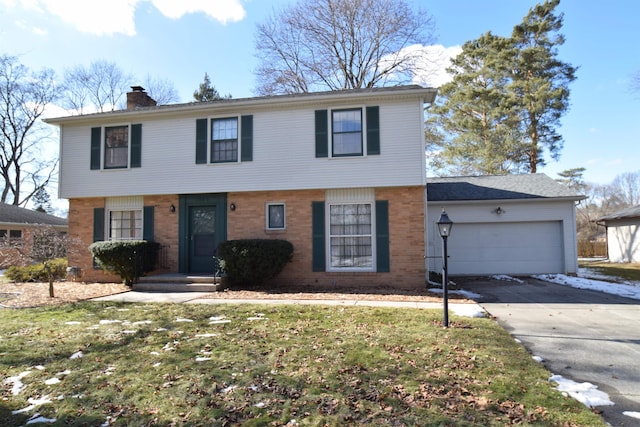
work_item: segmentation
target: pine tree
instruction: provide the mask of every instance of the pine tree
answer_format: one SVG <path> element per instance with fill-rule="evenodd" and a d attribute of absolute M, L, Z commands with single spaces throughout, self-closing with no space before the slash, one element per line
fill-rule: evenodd
<path fill-rule="evenodd" d="M 221 96 L 214 86 L 211 85 L 210 78 L 206 72 L 204 76 L 204 81 L 199 85 L 199 89 L 193 93 L 194 100 L 198 102 L 205 102 L 231 98 L 231 95 Z"/>

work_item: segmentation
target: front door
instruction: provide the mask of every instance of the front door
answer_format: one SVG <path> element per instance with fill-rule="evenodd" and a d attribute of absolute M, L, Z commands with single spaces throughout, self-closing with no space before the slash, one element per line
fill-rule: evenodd
<path fill-rule="evenodd" d="M 184 196 L 181 200 L 181 228 L 181 234 L 183 238 L 181 242 L 181 271 L 192 274 L 213 274 L 215 269 L 214 264 L 214 256 L 219 242 L 226 240 L 226 202 L 224 196 L 210 195 L 201 195 L 197 196 Z"/>

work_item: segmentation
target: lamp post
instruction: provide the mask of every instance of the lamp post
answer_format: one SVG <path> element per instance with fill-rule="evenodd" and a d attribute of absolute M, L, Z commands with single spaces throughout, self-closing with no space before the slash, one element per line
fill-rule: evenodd
<path fill-rule="evenodd" d="M 453 222 L 448 216 L 443 207 L 441 215 L 437 223 L 439 233 L 443 240 L 443 272 L 442 277 L 444 308 L 444 319 L 443 323 L 445 328 L 449 326 L 448 315 L 448 255 L 447 240 L 451 233 Z"/>

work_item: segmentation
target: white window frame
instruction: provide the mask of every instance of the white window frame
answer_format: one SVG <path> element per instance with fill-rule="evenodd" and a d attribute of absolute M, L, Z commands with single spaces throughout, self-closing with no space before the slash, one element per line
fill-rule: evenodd
<path fill-rule="evenodd" d="M 268 202 L 265 206 L 265 226 L 266 230 L 273 231 L 282 231 L 286 230 L 286 204 L 283 202 Z M 283 227 L 272 227 L 270 219 L 271 211 L 270 207 L 282 206 L 282 217 Z"/>
<path fill-rule="evenodd" d="M 376 225 L 377 217 L 376 219 L 375 188 L 347 188 L 327 190 L 325 193 L 325 267 L 327 272 L 377 272 Z M 372 261 L 371 266 L 363 267 L 332 267 L 331 258 L 331 218 L 330 213 L 332 205 L 346 205 L 349 204 L 369 204 L 371 207 L 371 257 Z"/>
<path fill-rule="evenodd" d="M 360 158 L 367 157 L 367 138 L 366 105 L 356 105 L 354 106 L 346 106 L 338 108 L 328 109 L 328 137 L 329 139 L 328 144 L 329 158 L 337 159 Z M 333 119 L 333 112 L 348 111 L 350 110 L 359 110 L 361 115 L 361 130 L 362 152 L 361 154 L 350 154 L 334 155 L 334 142 Z"/>
<path fill-rule="evenodd" d="M 131 162 L 131 123 L 120 123 L 114 124 L 106 125 L 102 127 L 101 154 L 101 158 L 102 170 L 116 170 L 129 169 Z M 107 167 L 106 156 L 107 149 L 106 145 L 107 141 L 107 128 L 116 128 L 118 127 L 127 127 L 127 161 L 125 166 Z"/>
<path fill-rule="evenodd" d="M 122 197 L 110 197 L 106 199 L 105 208 L 105 232 L 106 240 L 111 241 L 143 240 L 144 226 L 143 197 L 134 196 L 128 197 Z M 111 225 L 112 225 L 112 212 L 134 212 L 134 221 L 137 221 L 137 215 L 139 215 L 140 223 L 140 227 L 135 227 L 135 231 L 139 231 L 139 236 L 136 234 L 135 236 L 127 238 L 119 238 L 113 236 Z"/>
<path fill-rule="evenodd" d="M 230 116 L 208 117 L 207 136 L 207 164 L 213 165 L 228 164 L 240 163 L 241 159 L 241 128 L 242 124 L 240 115 L 232 115 Z M 237 127 L 237 138 L 236 142 L 237 146 L 237 156 L 236 160 L 223 161 L 212 161 L 213 150 L 213 122 L 217 120 L 228 120 L 230 119 L 235 119 Z"/>

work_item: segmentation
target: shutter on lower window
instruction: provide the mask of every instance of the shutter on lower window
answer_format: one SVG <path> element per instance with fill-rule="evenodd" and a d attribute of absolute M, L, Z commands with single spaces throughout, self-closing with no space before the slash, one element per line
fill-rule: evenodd
<path fill-rule="evenodd" d="M 372 107 L 366 107 L 366 113 L 367 141 L 367 155 L 380 155 L 380 142 L 379 119 L 379 107 L 376 106 Z"/>
<path fill-rule="evenodd" d="M 315 110 L 315 146 L 316 152 L 315 156 L 318 158 L 323 157 L 328 157 L 328 114 L 327 110 Z"/>
<path fill-rule="evenodd" d="M 154 206 L 143 206 L 143 240 L 150 241 L 154 241 Z"/>
<path fill-rule="evenodd" d="M 104 241 L 105 233 L 105 208 L 94 208 L 93 223 L 93 242 L 100 241 Z"/>
<path fill-rule="evenodd" d="M 253 115 L 241 116 L 241 161 L 253 161 Z"/>
<path fill-rule="evenodd" d="M 376 248 L 377 272 L 390 272 L 389 233 L 389 224 L 388 201 L 384 200 L 375 201 L 376 215 Z"/>
<path fill-rule="evenodd" d="M 196 119 L 196 164 L 202 164 L 207 163 L 207 119 Z"/>
<path fill-rule="evenodd" d="M 141 132 L 142 124 L 135 124 L 131 126 L 131 168 L 137 168 L 141 167 Z"/>
<path fill-rule="evenodd" d="M 101 152 L 101 127 L 95 127 L 91 129 L 90 157 L 90 170 L 100 170 L 101 160 L 100 156 Z"/>
<path fill-rule="evenodd" d="M 312 270 L 315 272 L 323 272 L 326 270 L 325 251 L 325 204 L 321 201 L 314 201 L 312 204 Z"/>

